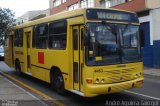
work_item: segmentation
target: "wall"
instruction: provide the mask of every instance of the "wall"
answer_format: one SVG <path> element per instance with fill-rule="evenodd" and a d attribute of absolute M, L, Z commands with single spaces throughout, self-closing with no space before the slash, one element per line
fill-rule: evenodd
<path fill-rule="evenodd" d="M 150 11 L 152 16 L 153 26 L 154 31 L 153 32 L 153 40 L 160 40 L 160 7 L 159 9 L 155 9 Z"/>
<path fill-rule="evenodd" d="M 160 6 L 160 0 L 146 0 L 146 8 L 151 9 L 159 8 Z"/>
<path fill-rule="evenodd" d="M 154 62 L 153 60 L 154 64 L 154 67 L 159 68 L 160 68 L 160 40 L 155 40 L 154 43 L 153 47 L 153 51 L 154 55 L 153 53 L 154 57 Z"/>
<path fill-rule="evenodd" d="M 142 58 L 145 66 L 152 67 L 153 67 L 153 47 L 150 43 L 150 21 L 145 21 L 147 22 L 142 22 L 140 27 L 140 31 L 141 29 L 143 31 L 143 35 L 141 33 L 141 36 L 145 36 L 144 37 L 144 42 L 145 44 L 143 48 L 142 46 Z"/>
<path fill-rule="evenodd" d="M 51 10 L 51 14 L 55 14 L 60 12 L 63 11 L 67 10 L 67 7 L 80 1 L 81 0 L 67 0 L 67 2 L 63 3 L 60 5 L 56 7 L 53 7 L 53 2 L 50 2 L 50 6 L 52 7 Z M 54 0 L 50 0 L 52 1 Z"/>
<path fill-rule="evenodd" d="M 94 0 L 95 2 L 95 7 L 100 7 L 100 4 L 101 0 Z"/>
<path fill-rule="evenodd" d="M 132 1 L 118 5 L 111 7 L 113 8 L 126 10 L 136 12 L 144 11 L 146 9 L 145 0 L 134 0 Z"/>
<path fill-rule="evenodd" d="M 156 9 L 150 11 L 152 16 L 153 28 L 153 53 L 154 57 L 153 55 L 154 59 L 154 67 L 159 68 L 160 68 L 160 8 Z"/>
<path fill-rule="evenodd" d="M 153 34 L 154 36 L 153 31 L 153 25 L 152 16 L 150 15 L 148 16 L 140 17 L 139 19 L 140 23 L 144 23 L 149 22 L 150 24 L 150 29 L 149 27 L 150 33 L 149 32 L 150 37 L 150 44 L 148 45 L 153 45 Z M 149 42 L 149 41 L 148 40 L 148 42 Z"/>
<path fill-rule="evenodd" d="M 151 10 L 150 9 L 149 16 L 140 17 L 139 19 L 141 24 L 141 29 L 144 29 L 145 31 L 145 47 L 142 48 L 142 53 L 143 61 L 145 66 L 160 68 L 160 19 L 159 21 L 160 17 L 160 8 Z M 149 23 L 149 28 L 147 28 L 147 23 Z M 150 37 L 150 38 L 147 37 L 151 36 Z M 149 41 L 150 39 L 150 43 Z M 151 32 L 148 32 L 149 31 Z"/>
<path fill-rule="evenodd" d="M 16 23 L 17 25 L 22 24 L 29 21 L 32 21 L 34 18 L 38 19 L 38 17 L 36 16 L 43 15 L 43 17 L 51 15 L 49 14 L 49 9 L 46 10 L 34 10 L 34 11 L 29 11 L 25 13 L 24 14 L 16 19 Z M 36 17 L 37 17 L 37 18 Z M 42 18 L 42 17 L 41 18 Z"/>

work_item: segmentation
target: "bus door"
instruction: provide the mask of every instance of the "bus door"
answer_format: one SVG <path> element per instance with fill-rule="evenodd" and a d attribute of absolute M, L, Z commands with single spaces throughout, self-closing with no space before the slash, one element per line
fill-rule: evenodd
<path fill-rule="evenodd" d="M 13 49 L 13 36 L 15 35 L 9 35 L 9 37 L 6 42 L 4 50 L 5 54 L 5 58 L 4 56 L 5 62 L 6 62 L 8 66 L 13 67 L 14 65 L 13 66 L 14 62 L 14 56 L 13 52 L 14 54 Z"/>
<path fill-rule="evenodd" d="M 14 49 L 13 44 L 13 35 L 12 35 L 10 36 L 9 37 L 9 50 L 11 54 L 10 55 L 11 62 L 10 63 L 10 67 L 13 67 L 14 65 L 14 56 L 13 47 Z"/>
<path fill-rule="evenodd" d="M 73 89 L 79 91 L 83 92 L 83 61 L 84 63 L 83 58 L 83 39 L 82 41 L 83 37 L 83 30 L 84 26 L 82 25 L 76 25 L 78 26 L 73 26 L 72 32 L 73 40 Z"/>
<path fill-rule="evenodd" d="M 31 35 L 31 31 L 27 31 L 29 32 L 25 32 L 26 48 L 26 56 L 25 54 L 26 58 L 25 56 L 26 60 L 25 63 L 27 70 L 26 69 L 27 72 L 25 73 L 31 75 L 31 63 L 30 54 L 31 56 L 30 51 L 30 47 Z"/>

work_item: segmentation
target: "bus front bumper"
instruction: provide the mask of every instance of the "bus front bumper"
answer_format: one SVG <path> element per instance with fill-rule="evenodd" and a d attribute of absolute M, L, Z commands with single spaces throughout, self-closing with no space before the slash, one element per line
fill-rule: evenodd
<path fill-rule="evenodd" d="M 144 78 L 142 77 L 140 78 L 129 81 L 117 83 L 109 84 L 87 84 L 86 87 L 86 91 L 85 96 L 88 97 L 99 96 L 97 95 L 108 94 L 118 92 L 120 92 L 124 90 L 132 89 L 132 88 L 144 86 L 143 85 Z"/>

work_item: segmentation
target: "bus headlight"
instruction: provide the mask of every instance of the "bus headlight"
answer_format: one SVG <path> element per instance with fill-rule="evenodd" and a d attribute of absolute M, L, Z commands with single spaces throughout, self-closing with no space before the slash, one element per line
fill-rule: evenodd
<path fill-rule="evenodd" d="M 136 73 L 135 78 L 138 78 L 138 74 L 137 75 Z"/>
<path fill-rule="evenodd" d="M 101 83 L 104 83 L 104 79 L 103 80 L 102 78 Z"/>
<path fill-rule="evenodd" d="M 97 78 L 95 82 L 98 83 L 99 83 L 99 79 Z"/>
<path fill-rule="evenodd" d="M 135 78 L 138 78 L 142 76 L 142 73 L 138 74 L 137 75 L 136 73 Z"/>

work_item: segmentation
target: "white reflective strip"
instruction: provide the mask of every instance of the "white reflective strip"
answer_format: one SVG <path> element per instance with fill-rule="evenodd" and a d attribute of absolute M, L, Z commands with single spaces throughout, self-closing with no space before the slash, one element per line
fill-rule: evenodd
<path fill-rule="evenodd" d="M 126 90 L 123 92 L 125 92 L 137 95 L 149 98 L 157 100 L 160 100 L 160 98 L 150 96 L 138 93 Z"/>
<path fill-rule="evenodd" d="M 32 76 L 32 73 L 28 72 L 25 72 L 25 74 Z"/>
<path fill-rule="evenodd" d="M 81 92 L 76 90 L 69 90 L 72 92 L 81 96 L 84 96 L 84 93 Z"/>

